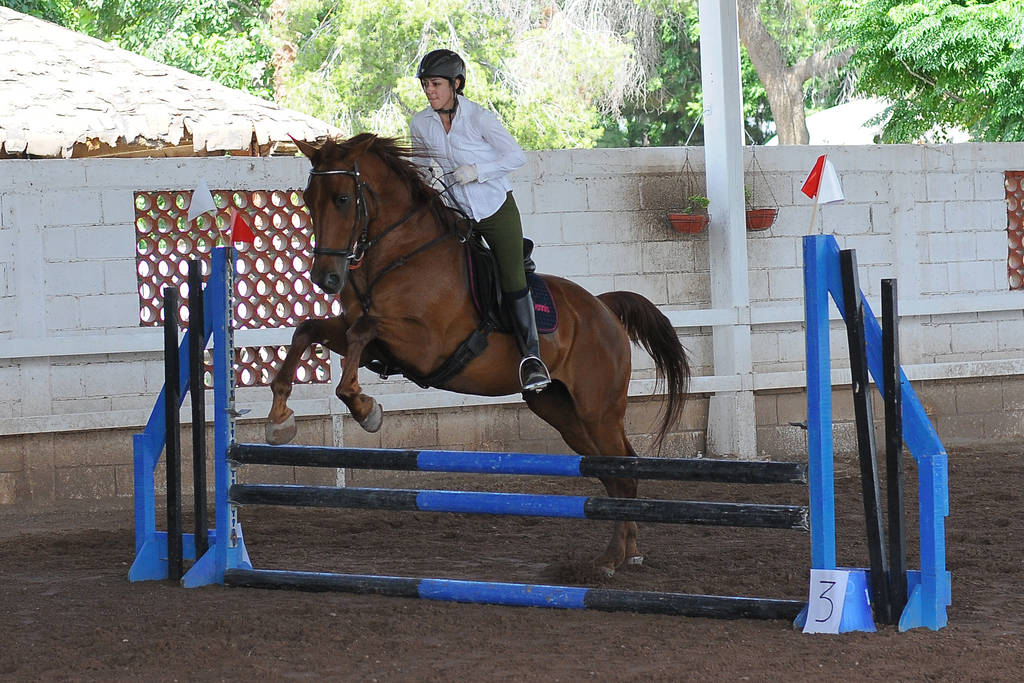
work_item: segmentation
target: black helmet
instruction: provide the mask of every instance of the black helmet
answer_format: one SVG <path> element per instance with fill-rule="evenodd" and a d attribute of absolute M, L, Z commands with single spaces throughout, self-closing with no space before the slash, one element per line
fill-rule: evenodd
<path fill-rule="evenodd" d="M 416 74 L 417 79 L 432 77 L 439 77 L 448 79 L 457 93 L 462 93 L 466 79 L 466 70 L 464 61 L 457 53 L 446 49 L 439 49 L 427 53 L 421 61 Z M 462 80 L 456 84 L 456 79 Z"/>

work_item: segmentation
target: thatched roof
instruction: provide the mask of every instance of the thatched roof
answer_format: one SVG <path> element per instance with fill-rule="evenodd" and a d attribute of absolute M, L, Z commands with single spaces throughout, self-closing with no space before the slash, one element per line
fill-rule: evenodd
<path fill-rule="evenodd" d="M 288 135 L 310 142 L 339 132 L 320 120 L 137 55 L 117 47 L 36 18 L 0 6 L 0 157 L 183 156 L 231 153 L 255 155 L 272 154 L 284 144 L 291 145 Z"/>

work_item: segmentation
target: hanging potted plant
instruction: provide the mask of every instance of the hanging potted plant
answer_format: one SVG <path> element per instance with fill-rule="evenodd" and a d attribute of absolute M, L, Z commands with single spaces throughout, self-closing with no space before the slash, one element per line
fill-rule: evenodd
<path fill-rule="evenodd" d="M 750 186 L 745 187 L 746 227 L 747 231 L 760 231 L 768 229 L 773 225 L 778 213 L 777 203 L 764 173 L 756 159 L 755 148 L 752 148 L 751 161 L 752 178 Z M 757 208 L 754 203 L 755 195 L 755 188 L 759 175 L 762 182 L 768 191 L 771 201 L 769 206 Z"/>
<path fill-rule="evenodd" d="M 773 225 L 778 213 L 778 208 L 752 208 L 752 192 L 746 188 L 746 229 L 749 231 L 759 231 L 768 229 Z"/>
<path fill-rule="evenodd" d="M 669 211 L 667 216 L 670 227 L 677 232 L 689 234 L 699 233 L 706 229 L 710 219 L 708 213 L 709 198 L 699 192 L 698 179 L 691 167 L 687 154 L 681 170 L 684 180 L 683 191 L 685 201 L 683 205 L 677 209 Z"/>
<path fill-rule="evenodd" d="M 707 226 L 709 222 L 708 208 L 709 200 L 705 195 L 695 194 L 688 197 L 685 205 L 676 211 L 668 212 L 668 220 L 671 227 L 678 232 L 691 234 L 702 232 Z"/>

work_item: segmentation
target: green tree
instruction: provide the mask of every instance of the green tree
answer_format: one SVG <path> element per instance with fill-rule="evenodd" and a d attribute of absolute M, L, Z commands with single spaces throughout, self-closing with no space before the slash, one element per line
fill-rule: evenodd
<path fill-rule="evenodd" d="M 426 105 L 414 75 L 420 57 L 431 49 L 442 47 L 457 50 L 467 61 L 467 96 L 497 112 L 524 148 L 591 147 L 602 132 L 598 112 L 614 94 L 614 85 L 624 79 L 618 72 L 630 58 L 630 44 L 609 33 L 597 40 L 554 3 L 535 8 L 528 2 L 516 16 L 500 14 L 505 5 L 481 0 L 451 0 L 445 3 L 396 0 L 291 0 L 274 30 L 277 43 L 290 45 L 293 58 L 282 64 L 278 97 L 283 104 L 310 113 L 351 133 L 366 130 L 392 135 L 405 135 L 409 116 Z"/>
<path fill-rule="evenodd" d="M 657 17 L 656 33 L 658 50 L 658 58 L 642 92 L 625 101 L 621 109 L 604 116 L 604 134 L 598 144 L 603 147 L 670 146 L 701 143 L 703 137 L 699 41 L 695 32 L 697 26 L 696 5 L 692 2 L 685 4 L 669 2 L 648 4 Z"/>
<path fill-rule="evenodd" d="M 741 44 L 741 75 L 744 121 L 748 139 L 755 144 L 762 144 L 772 133 L 778 133 L 783 142 L 807 142 L 805 111 L 821 105 L 830 106 L 838 94 L 841 81 L 836 75 L 843 59 L 827 59 L 827 42 L 811 19 L 806 0 L 742 0 L 738 3 Z M 659 56 L 643 95 L 626 103 L 621 112 L 609 118 L 601 146 L 666 145 L 697 144 L 704 142 L 701 115 L 703 110 L 699 47 L 700 27 L 696 0 L 637 0 L 659 17 Z"/>
<path fill-rule="evenodd" d="M 1024 4 L 1024 0 L 932 0 L 928 2 L 907 2 L 896 0 L 848 0 L 842 3 L 822 2 L 819 10 L 844 45 L 857 48 L 852 61 L 857 76 L 856 92 L 883 97 L 892 102 L 882 136 L 885 142 L 912 142 L 935 130 L 956 127 L 968 130 L 974 139 L 990 141 L 1024 141 Z"/>
<path fill-rule="evenodd" d="M 272 0 L 83 0 L 73 3 L 62 0 L 0 0 L 18 10 L 56 22 L 154 60 L 265 98 L 272 97 L 270 56 L 271 49 L 267 32 L 267 10 Z"/>
<path fill-rule="evenodd" d="M 852 49 L 832 51 L 811 18 L 804 0 L 738 0 L 739 34 L 747 55 L 756 72 L 771 110 L 780 144 L 806 144 L 809 140 L 805 117 L 810 89 L 808 85 L 818 80 L 831 78 L 847 63 L 852 53 Z"/>
<path fill-rule="evenodd" d="M 71 0 L 0 0 L 0 6 L 9 8 L 20 13 L 26 14 L 70 28 L 74 26 L 76 15 Z"/>

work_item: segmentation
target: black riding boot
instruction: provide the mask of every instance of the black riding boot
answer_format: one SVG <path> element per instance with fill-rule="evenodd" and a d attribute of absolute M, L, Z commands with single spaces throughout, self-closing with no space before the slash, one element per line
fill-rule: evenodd
<path fill-rule="evenodd" d="M 509 300 L 518 334 L 518 339 L 523 357 L 520 363 L 519 376 L 523 391 L 543 391 L 550 383 L 550 375 L 540 357 L 539 340 L 536 324 L 533 300 L 529 289 L 527 288 L 525 294 L 517 298 Z"/>

